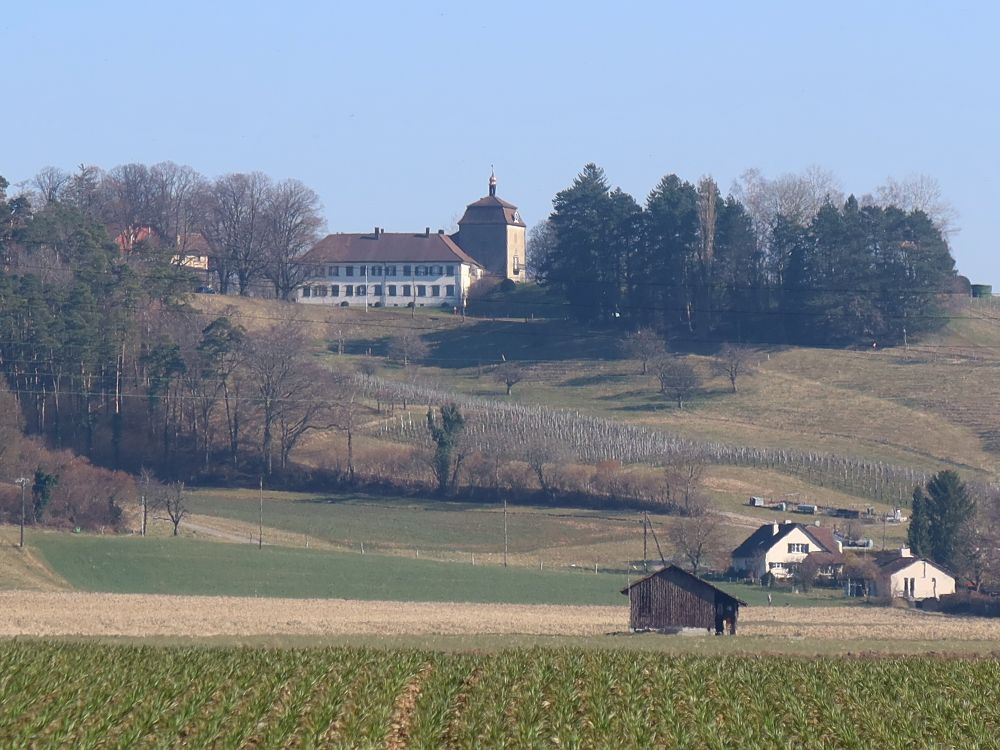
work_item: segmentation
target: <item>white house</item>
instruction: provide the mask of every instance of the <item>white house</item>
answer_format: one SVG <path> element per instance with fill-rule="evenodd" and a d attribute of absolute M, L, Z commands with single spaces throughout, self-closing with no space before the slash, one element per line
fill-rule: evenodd
<path fill-rule="evenodd" d="M 827 567 L 836 565 L 842 551 L 841 542 L 835 539 L 831 530 L 820 526 L 785 521 L 781 523 L 766 524 L 760 527 L 737 548 L 732 552 L 732 567 L 735 572 L 748 577 L 760 578 L 769 573 L 776 578 L 786 578 L 791 576 L 797 566 L 810 554 L 825 553 L 823 560 Z"/>
<path fill-rule="evenodd" d="M 892 598 L 904 598 L 916 601 L 956 593 L 956 578 L 936 564 L 923 558 L 913 557 L 909 548 L 904 547 L 894 553 L 876 556 L 878 571 L 871 593 L 878 596 L 888 596 Z"/>
<path fill-rule="evenodd" d="M 386 233 L 382 228 L 368 234 L 330 234 L 297 261 L 305 267 L 305 279 L 296 291 L 296 302 L 311 304 L 331 304 L 343 306 L 418 307 L 464 307 L 469 287 L 484 274 L 482 266 L 442 232 L 432 233 L 427 229 L 422 233 Z"/>

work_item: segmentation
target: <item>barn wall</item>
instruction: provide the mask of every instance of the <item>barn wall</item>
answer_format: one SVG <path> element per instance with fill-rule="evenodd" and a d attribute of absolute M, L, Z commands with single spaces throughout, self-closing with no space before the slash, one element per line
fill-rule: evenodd
<path fill-rule="evenodd" d="M 670 580 L 659 574 L 637 584 L 630 591 L 630 625 L 632 629 L 659 629 L 673 627 L 693 627 L 715 629 L 715 592 L 709 588 L 702 589 L 689 580 Z"/>

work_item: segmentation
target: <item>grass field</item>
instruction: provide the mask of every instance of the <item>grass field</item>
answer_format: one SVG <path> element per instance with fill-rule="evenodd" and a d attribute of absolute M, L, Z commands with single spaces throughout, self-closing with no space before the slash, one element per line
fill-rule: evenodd
<path fill-rule="evenodd" d="M 53 575 L 78 591 L 120 593 L 419 601 L 621 605 L 625 601 L 618 591 L 628 583 L 624 572 L 594 574 L 593 569 L 561 570 L 509 567 L 480 564 L 436 561 L 425 559 L 285 547 L 230 544 L 186 538 L 124 537 L 38 533 L 30 535 L 30 547 L 37 549 Z M 815 589 L 806 594 L 775 590 L 772 595 L 775 605 L 811 606 L 852 603 L 837 592 Z M 759 587 L 723 583 L 725 587 L 753 605 L 766 603 L 767 591 Z M 629 575 L 641 575 L 639 568 Z"/>
<path fill-rule="evenodd" d="M 505 747 L 650 748 L 833 748 L 991 747 L 1000 731 L 995 699 L 1000 667 L 995 659 L 886 658 L 836 659 L 672 656 L 611 650 L 536 649 L 466 654 L 406 650 L 340 649 L 297 650 L 191 649 L 7 642 L 0 645 L 0 698 L 7 720 L 0 722 L 0 746 L 119 748 L 180 744 L 186 747 L 485 748 Z"/>

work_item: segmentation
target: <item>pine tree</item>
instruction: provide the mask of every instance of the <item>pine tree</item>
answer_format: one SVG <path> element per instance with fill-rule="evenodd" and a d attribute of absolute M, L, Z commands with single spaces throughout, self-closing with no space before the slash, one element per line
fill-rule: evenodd
<path fill-rule="evenodd" d="M 928 499 L 922 488 L 916 487 L 912 494 L 911 516 L 907 536 L 907 543 L 914 555 L 921 557 L 929 556 L 931 552 L 931 543 L 928 513 Z"/>
<path fill-rule="evenodd" d="M 949 470 L 944 470 L 932 477 L 927 486 L 927 517 L 930 546 L 930 556 L 934 561 L 957 570 L 961 569 L 969 551 L 968 546 L 971 540 L 972 523 L 975 515 L 976 504 L 956 472 Z"/>

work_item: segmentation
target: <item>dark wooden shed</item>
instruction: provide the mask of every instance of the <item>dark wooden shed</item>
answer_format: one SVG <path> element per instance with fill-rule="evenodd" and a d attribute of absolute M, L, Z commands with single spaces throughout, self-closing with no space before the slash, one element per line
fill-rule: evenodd
<path fill-rule="evenodd" d="M 630 600 L 630 629 L 668 631 L 683 628 L 704 628 L 722 635 L 728 623 L 730 634 L 735 634 L 739 607 L 745 603 L 713 585 L 671 564 L 630 584 L 622 593 L 628 595 Z"/>

